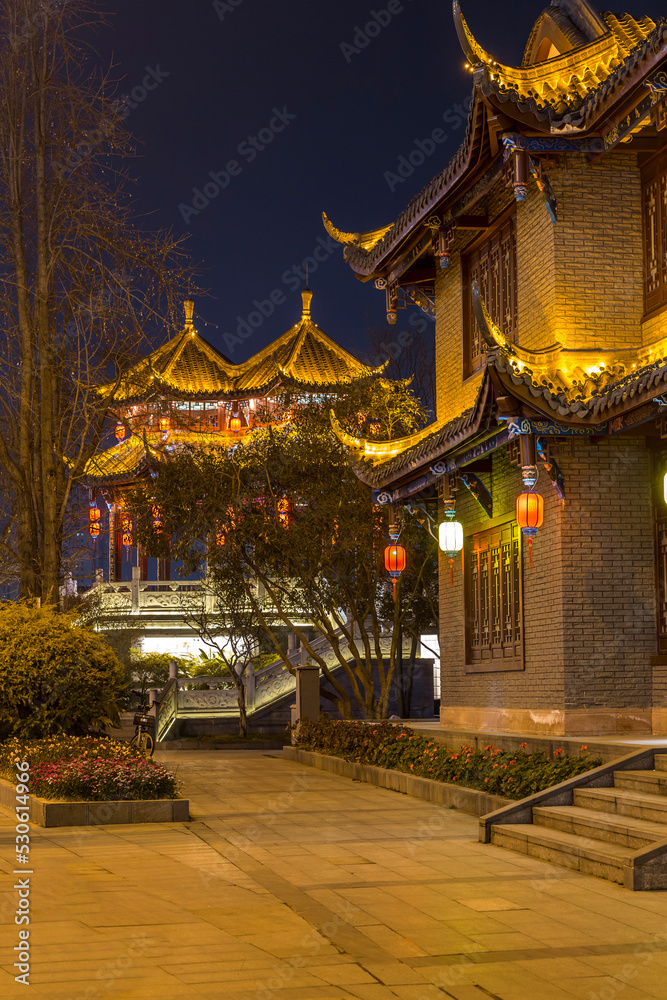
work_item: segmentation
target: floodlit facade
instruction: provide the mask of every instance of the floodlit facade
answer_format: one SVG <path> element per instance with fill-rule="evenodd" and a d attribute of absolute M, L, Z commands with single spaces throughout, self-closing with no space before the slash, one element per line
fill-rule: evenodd
<path fill-rule="evenodd" d="M 456 519 L 463 527 L 463 548 L 455 557 L 442 554 L 440 591 L 441 722 L 446 727 L 573 735 L 667 732 L 667 326 L 667 23 L 599 12 L 586 0 L 555 0 L 534 23 L 520 67 L 503 65 L 474 38 L 456 1 L 453 20 L 474 85 L 465 140 L 454 156 L 391 225 L 366 233 L 345 233 L 324 218 L 357 276 L 385 292 L 389 323 L 411 301 L 436 315 L 437 415 L 434 423 L 408 438 L 380 443 L 358 439 L 338 429 L 360 478 L 375 489 L 378 501 L 400 505 L 439 498 L 439 521 Z"/>

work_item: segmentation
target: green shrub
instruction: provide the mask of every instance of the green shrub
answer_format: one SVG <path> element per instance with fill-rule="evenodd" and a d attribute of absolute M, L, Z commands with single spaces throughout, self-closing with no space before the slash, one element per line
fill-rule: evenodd
<path fill-rule="evenodd" d="M 118 701 L 124 686 L 123 667 L 102 637 L 98 634 L 75 624 L 75 614 L 61 613 L 51 606 L 40 608 L 29 602 L 0 603 L 0 741 L 12 736 L 35 738 L 63 733 L 84 734 L 94 727 L 119 724 Z"/>
<path fill-rule="evenodd" d="M 466 745 L 456 750 L 448 748 L 443 744 L 420 736 L 409 728 L 385 722 L 373 724 L 339 721 L 323 716 L 316 723 L 305 719 L 299 725 L 297 743 L 299 748 L 339 757 L 346 760 L 400 770 L 422 777 L 466 786 L 511 799 L 521 799 L 600 765 L 601 760 L 590 755 L 567 757 L 562 749 L 557 749 L 552 756 L 542 752 L 529 753 L 524 742 L 517 750 L 504 751 L 490 745 L 476 749 Z"/>

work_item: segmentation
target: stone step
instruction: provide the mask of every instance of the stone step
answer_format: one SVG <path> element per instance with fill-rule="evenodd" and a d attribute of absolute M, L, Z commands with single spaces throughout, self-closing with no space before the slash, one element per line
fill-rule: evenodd
<path fill-rule="evenodd" d="M 616 788 L 625 789 L 667 796 L 667 772 L 654 770 L 627 770 L 627 771 L 614 771 L 614 784 Z"/>
<path fill-rule="evenodd" d="M 635 849 L 601 841 L 584 840 L 573 834 L 532 824 L 498 824 L 491 827 L 491 843 L 539 859 L 552 862 L 568 869 L 605 878 L 623 884 L 624 868 Z"/>
<path fill-rule="evenodd" d="M 635 818 L 613 814 L 606 814 L 597 810 L 575 806 L 550 806 L 533 808 L 533 821 L 534 825 L 569 833 L 588 840 L 597 840 L 620 845 L 637 850 L 652 843 L 667 840 L 667 825 Z"/>
<path fill-rule="evenodd" d="M 613 788 L 583 788 L 574 790 L 574 805 L 580 807 L 603 813 L 636 818 L 647 821 L 667 824 L 667 796 L 611 787 Z"/>

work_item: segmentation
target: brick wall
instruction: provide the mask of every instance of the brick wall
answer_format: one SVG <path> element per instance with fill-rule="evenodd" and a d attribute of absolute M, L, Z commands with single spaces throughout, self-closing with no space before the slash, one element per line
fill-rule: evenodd
<path fill-rule="evenodd" d="M 545 501 L 545 521 L 534 542 L 534 568 L 528 569 L 527 545 L 523 555 L 524 670 L 466 673 L 462 578 L 458 564 L 453 589 L 449 585 L 449 569 L 444 559 L 441 566 L 440 621 L 442 705 L 541 709 L 644 708 L 651 704 L 651 657 L 656 645 L 650 457 L 642 439 L 615 439 L 596 445 L 574 440 L 559 447 L 558 461 L 565 476 L 566 502 L 561 505 L 546 473 L 542 470 L 538 487 Z M 516 496 L 521 490 L 520 471 L 509 463 L 504 449 L 494 454 L 492 476 L 480 474 L 493 493 L 494 517 L 513 513 Z M 463 486 L 457 496 L 457 514 L 466 530 L 482 530 L 487 520 L 485 513 Z"/>
<path fill-rule="evenodd" d="M 641 708 L 651 705 L 651 656 L 656 650 L 656 619 L 654 573 L 654 550 L 650 455 L 642 438 L 614 438 L 595 444 L 577 442 L 572 455 L 562 462 L 566 477 L 567 515 L 563 523 L 564 619 L 565 708 L 608 706 Z"/>

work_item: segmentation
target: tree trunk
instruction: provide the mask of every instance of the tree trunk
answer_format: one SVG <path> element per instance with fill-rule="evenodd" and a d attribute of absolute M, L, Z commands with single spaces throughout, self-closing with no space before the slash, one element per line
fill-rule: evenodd
<path fill-rule="evenodd" d="M 243 674 L 236 682 L 237 690 L 239 713 L 239 732 L 241 737 L 246 738 L 247 736 L 247 717 L 246 710 L 245 687 L 243 681 Z"/>

